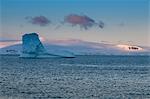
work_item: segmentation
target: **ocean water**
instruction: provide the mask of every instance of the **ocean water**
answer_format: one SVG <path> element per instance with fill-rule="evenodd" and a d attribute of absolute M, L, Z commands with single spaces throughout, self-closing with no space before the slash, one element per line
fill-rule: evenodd
<path fill-rule="evenodd" d="M 39 59 L 27 59 L 19 58 L 16 56 L 1 56 L 0 59 L 0 99 L 61 99 L 118 99 L 150 99 L 150 56 L 78 56 L 75 58 L 61 58 Z"/>

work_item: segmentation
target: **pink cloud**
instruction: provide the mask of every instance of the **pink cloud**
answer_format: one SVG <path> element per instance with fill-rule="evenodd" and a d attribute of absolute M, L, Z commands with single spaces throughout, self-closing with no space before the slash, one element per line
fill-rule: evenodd
<path fill-rule="evenodd" d="M 85 29 L 86 30 L 91 27 L 95 26 L 99 26 L 101 28 L 105 27 L 104 26 L 104 24 L 101 20 L 99 23 L 95 22 L 95 20 L 89 17 L 84 15 L 71 14 L 67 16 L 66 16 L 64 20 L 64 22 L 71 24 L 73 26 L 79 25 L 80 27 Z"/>

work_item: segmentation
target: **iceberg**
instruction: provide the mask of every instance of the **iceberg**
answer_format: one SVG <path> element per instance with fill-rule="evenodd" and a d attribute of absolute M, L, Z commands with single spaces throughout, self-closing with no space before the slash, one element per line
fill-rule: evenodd
<path fill-rule="evenodd" d="M 28 34 L 24 34 L 22 37 L 22 43 L 23 41 L 22 47 L 22 51 L 20 55 L 20 57 L 25 58 L 42 58 L 57 57 L 65 57 L 67 58 L 72 57 L 76 57 L 73 55 L 74 54 L 69 52 L 63 51 L 60 53 L 56 51 L 55 50 L 56 49 L 51 49 L 55 51 L 53 51 L 53 53 L 48 52 L 45 48 L 41 42 L 37 33 L 30 33 Z"/>

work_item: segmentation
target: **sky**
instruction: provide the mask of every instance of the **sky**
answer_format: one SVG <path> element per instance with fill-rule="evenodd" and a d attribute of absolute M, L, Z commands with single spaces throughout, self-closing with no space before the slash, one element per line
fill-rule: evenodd
<path fill-rule="evenodd" d="M 150 46 L 150 40 L 149 42 L 150 37 L 149 30 L 149 14 L 150 4 L 149 0 L 0 0 L 0 15 L 1 13 L 0 20 L 0 41 L 4 41 L 21 40 L 22 35 L 26 33 L 35 32 L 39 34 L 43 38 L 48 41 L 51 40 L 72 39 L 76 39 L 88 41 L 93 42 L 98 42 L 121 43 L 129 43 L 146 46 Z"/>

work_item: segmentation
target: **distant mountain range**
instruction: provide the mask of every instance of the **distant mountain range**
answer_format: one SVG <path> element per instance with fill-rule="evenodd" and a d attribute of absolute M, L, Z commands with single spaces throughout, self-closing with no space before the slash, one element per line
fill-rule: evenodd
<path fill-rule="evenodd" d="M 76 55 L 150 55 L 150 47 L 138 46 L 119 44 L 112 44 L 100 43 L 90 42 L 79 40 L 73 39 L 75 40 L 70 39 L 72 40 L 58 40 L 46 42 L 43 42 L 43 44 L 46 50 L 51 53 L 59 53 L 70 52 Z M 22 50 L 22 44 L 15 44 L 13 45 L 1 48 L 0 50 L 0 54 L 6 55 L 19 55 Z"/>

